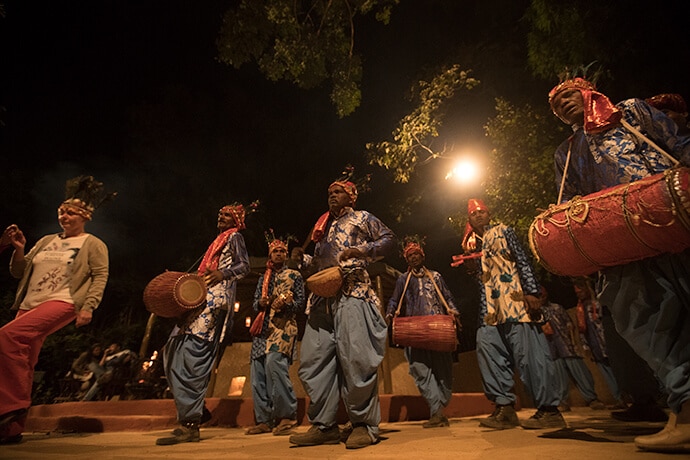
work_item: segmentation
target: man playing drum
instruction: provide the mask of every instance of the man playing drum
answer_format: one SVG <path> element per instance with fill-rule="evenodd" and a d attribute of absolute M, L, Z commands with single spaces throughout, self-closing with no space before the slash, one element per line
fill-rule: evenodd
<path fill-rule="evenodd" d="M 240 204 L 231 204 L 220 209 L 217 221 L 218 235 L 208 248 L 199 266 L 198 274 L 203 277 L 208 288 L 205 305 L 180 318 L 179 325 L 174 328 L 164 348 L 165 374 L 176 404 L 178 421 L 181 426 L 173 431 L 171 436 L 157 439 L 156 445 L 168 445 L 186 442 L 196 442 L 200 440 L 199 428 L 204 406 L 204 401 L 215 360 L 224 332 L 231 327 L 237 280 L 246 275 L 250 269 L 249 260 L 243 237 L 238 231 L 245 228 L 244 222 L 245 212 L 244 206 Z"/>
<path fill-rule="evenodd" d="M 541 290 L 532 266 L 513 229 L 502 224 L 490 225 L 490 211 L 480 199 L 470 199 L 468 203 L 469 221 L 461 244 L 466 255 L 478 252 L 482 253 L 481 259 L 469 259 L 467 263 L 479 265 L 473 271 L 479 285 L 480 301 L 479 325 L 476 336 L 478 362 L 487 398 L 495 403 L 495 410 L 489 417 L 480 421 L 480 425 L 496 429 L 508 429 L 520 425 L 514 406 L 516 397 L 512 390 L 514 383 L 514 367 L 518 368 L 521 379 L 538 409 L 533 416 L 522 422 L 522 427 L 528 429 L 555 428 L 565 427 L 566 423 L 558 408 L 560 401 L 555 365 L 550 354 L 549 346 L 540 326 L 543 321 L 540 296 Z"/>
<path fill-rule="evenodd" d="M 427 269 L 424 265 L 425 255 L 421 242 L 413 239 L 407 239 L 403 251 L 403 256 L 410 267 L 408 271 L 400 275 L 388 304 L 386 319 L 390 322 L 393 318 L 397 308 L 403 302 L 401 311 L 405 317 L 452 314 L 455 318 L 459 317 L 459 312 L 454 303 L 453 297 L 440 273 Z M 404 353 L 409 365 L 409 373 L 413 377 L 420 392 L 429 405 L 431 418 L 423 424 L 423 428 L 431 428 L 449 426 L 449 422 L 443 411 L 450 401 L 452 393 L 452 353 L 431 350 L 414 347 L 405 347 Z M 433 341 L 434 337 L 426 336 L 426 340 Z"/>
<path fill-rule="evenodd" d="M 344 275 L 342 290 L 333 297 L 325 298 L 310 293 L 308 304 L 308 320 L 302 341 L 299 374 L 309 398 L 308 416 L 312 426 L 308 432 L 292 435 L 289 442 L 302 446 L 340 443 L 340 434 L 336 419 L 341 395 L 353 430 L 346 442 L 347 449 L 362 448 L 378 441 L 380 416 L 377 369 L 383 358 L 386 346 L 387 326 L 382 314 L 380 301 L 372 287 L 366 267 L 371 260 L 383 255 L 395 246 L 394 233 L 378 219 L 367 211 L 353 209 L 357 196 L 357 186 L 347 179 L 333 182 L 328 189 L 329 211 L 318 220 L 312 232 L 312 239 L 316 244 L 312 263 L 320 270 L 340 265 Z"/>
<path fill-rule="evenodd" d="M 686 250 L 677 254 L 665 254 L 601 270 L 598 293 L 601 304 L 609 308 L 618 332 L 650 366 L 669 393 L 668 403 L 673 413 L 663 431 L 654 435 L 636 437 L 635 442 L 639 448 L 651 451 L 690 450 L 690 253 Z M 662 172 L 673 166 L 674 161 L 657 150 L 652 143 L 665 147 L 668 154 L 686 166 L 690 164 L 690 138 L 677 136 L 677 127 L 671 119 L 642 100 L 630 98 L 615 105 L 590 82 L 580 77 L 563 81 L 549 92 L 549 102 L 554 114 L 565 123 L 572 126 L 574 134 L 555 151 L 557 185 L 562 186 L 564 202 L 576 195 L 585 195 Z M 629 127 L 647 135 L 652 141 L 644 140 Z M 613 243 L 615 235 L 601 235 Z"/>

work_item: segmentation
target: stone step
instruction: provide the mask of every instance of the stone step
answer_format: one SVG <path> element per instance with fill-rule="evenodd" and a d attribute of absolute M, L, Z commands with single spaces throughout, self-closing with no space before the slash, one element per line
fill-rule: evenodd
<path fill-rule="evenodd" d="M 177 425 L 175 405 L 173 399 L 157 399 L 155 400 L 140 400 L 71 402 L 34 406 L 29 411 L 25 431 L 101 432 L 112 431 L 147 431 L 168 429 Z M 213 426 L 243 427 L 254 425 L 253 403 L 251 399 L 243 398 L 206 398 L 206 405 L 213 417 L 207 424 Z M 392 422 L 429 419 L 429 409 L 424 399 L 418 395 L 380 395 L 382 422 Z M 444 413 L 449 417 L 464 417 L 492 413 L 493 405 L 480 393 L 455 393 Z M 303 424 L 309 424 L 306 414 L 307 398 L 298 398 L 298 420 Z M 339 423 L 346 423 L 348 418 L 342 404 L 337 417 Z"/>

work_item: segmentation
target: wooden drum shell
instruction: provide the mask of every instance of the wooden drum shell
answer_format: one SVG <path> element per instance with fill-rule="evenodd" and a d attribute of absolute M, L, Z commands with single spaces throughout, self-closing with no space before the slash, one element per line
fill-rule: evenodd
<path fill-rule="evenodd" d="M 143 300 L 148 311 L 161 317 L 168 318 L 177 317 L 204 304 L 206 300 L 207 289 L 203 278 L 195 274 L 171 271 L 167 271 L 153 278 L 144 289 Z"/>

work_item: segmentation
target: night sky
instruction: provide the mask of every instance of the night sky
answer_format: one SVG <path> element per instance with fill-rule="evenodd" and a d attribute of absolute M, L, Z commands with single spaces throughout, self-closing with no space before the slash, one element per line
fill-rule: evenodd
<path fill-rule="evenodd" d="M 224 10 L 237 2 L 213 0 L 193 2 L 151 0 L 23 1 L 5 0 L 6 17 L 0 19 L 0 105 L 5 106 L 0 131 L 1 226 L 16 223 L 26 232 L 29 247 L 43 234 L 59 231 L 55 210 L 63 196 L 65 179 L 81 174 L 93 174 L 120 196 L 97 212 L 87 229 L 107 242 L 111 253 L 111 281 L 103 305 L 108 310 L 127 296 L 111 294 L 112 280 L 119 279 L 138 303 L 145 283 L 165 269 L 186 270 L 214 238 L 217 208 L 235 200 L 247 203 L 259 198 L 262 210 L 248 219 L 247 241 L 251 256 L 265 256 L 264 229 L 274 228 L 277 235 L 293 234 L 302 241 L 319 215 L 326 210 L 326 188 L 349 162 L 361 173 L 373 173 L 372 192 L 361 196 L 357 206 L 373 212 L 401 236 L 411 232 L 428 236 L 428 265 L 442 272 L 462 300 L 463 275 L 447 266 L 459 247 L 457 232 L 446 224 L 448 215 L 462 208 L 470 191 L 449 188 L 442 180 L 448 164 L 441 161 L 424 168 L 409 186 L 394 185 L 388 173 L 365 164 L 364 144 L 388 139 L 398 120 L 413 107 L 405 98 L 409 86 L 445 59 L 455 56 L 483 82 L 479 88 L 459 98 L 449 114 L 445 141 L 486 152 L 490 150 L 481 127 L 493 113 L 494 98 L 500 94 L 519 103 L 530 100 L 545 104 L 545 94 L 553 83 L 531 79 L 525 65 L 524 42 L 515 40 L 526 1 L 401 1 L 387 27 L 368 17 L 358 25 L 357 47 L 365 59 L 362 104 L 353 115 L 339 120 L 329 100 L 327 86 L 305 91 L 284 82 L 268 82 L 251 63 L 238 70 L 216 61 L 215 42 Z M 425 191 L 426 205 L 404 223 L 394 222 L 390 205 L 412 188 Z M 487 44 L 481 55 L 463 53 L 473 42 L 490 39 L 504 40 Z M 687 63 L 687 39 L 667 51 Z M 686 94 L 690 78 L 676 72 L 672 81 L 685 83 L 682 89 L 662 88 Z M 669 62 L 642 61 L 645 70 L 669 66 Z M 388 263 L 403 270 L 403 263 L 395 254 Z M 2 277 L 3 293 L 14 282 Z"/>

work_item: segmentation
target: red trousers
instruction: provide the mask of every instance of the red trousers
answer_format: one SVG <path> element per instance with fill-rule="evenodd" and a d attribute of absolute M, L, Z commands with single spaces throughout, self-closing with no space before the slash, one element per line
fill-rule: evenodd
<path fill-rule="evenodd" d="M 34 368 L 37 362 L 40 351 L 47 336 L 67 325 L 76 318 L 73 304 L 60 301 L 48 301 L 31 310 L 20 310 L 14 319 L 0 328 L 0 415 L 19 409 L 28 409 L 31 405 L 31 397 L 34 373 Z M 25 417 L 5 427 L 0 433 L 1 437 L 12 436 L 23 432 Z"/>

